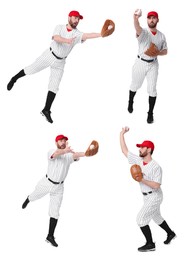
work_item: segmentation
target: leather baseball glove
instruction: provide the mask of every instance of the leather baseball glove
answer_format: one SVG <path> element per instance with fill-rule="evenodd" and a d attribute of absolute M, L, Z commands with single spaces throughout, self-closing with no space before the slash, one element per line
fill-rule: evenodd
<path fill-rule="evenodd" d="M 95 156 L 93 155 L 97 154 L 99 147 L 99 145 L 97 141 L 93 140 L 87 149 L 85 153 L 86 154 L 84 155 L 89 157 L 90 156 Z"/>
<path fill-rule="evenodd" d="M 114 32 L 115 28 L 115 24 L 112 20 L 108 19 L 107 19 L 104 24 L 101 31 L 101 35 L 102 37 L 106 37 L 110 35 Z"/>
<path fill-rule="evenodd" d="M 155 44 L 153 43 L 151 43 L 150 46 L 144 53 L 149 56 L 153 57 L 158 55 L 160 51 L 159 50 Z"/>
<path fill-rule="evenodd" d="M 130 169 L 131 174 L 133 179 L 139 182 L 142 180 L 143 176 L 141 169 L 141 167 L 139 165 L 135 164 L 131 166 Z"/>

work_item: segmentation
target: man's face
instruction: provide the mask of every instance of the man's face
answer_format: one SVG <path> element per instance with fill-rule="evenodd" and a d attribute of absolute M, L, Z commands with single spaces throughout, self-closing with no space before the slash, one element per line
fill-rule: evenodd
<path fill-rule="evenodd" d="M 75 16 L 71 16 L 73 17 L 69 17 L 68 22 L 70 26 L 74 29 L 76 29 L 77 25 L 78 25 L 80 18 Z"/>
<path fill-rule="evenodd" d="M 148 148 L 146 147 L 141 147 L 139 150 L 139 156 L 143 158 L 143 157 L 147 156 L 148 152 Z"/>
<path fill-rule="evenodd" d="M 156 28 L 158 21 L 159 21 L 157 17 L 153 16 L 149 16 L 147 19 L 148 27 L 152 29 L 155 28 Z"/>
<path fill-rule="evenodd" d="M 67 144 L 66 139 L 60 139 L 62 140 L 58 140 L 56 144 L 58 149 L 65 149 Z"/>

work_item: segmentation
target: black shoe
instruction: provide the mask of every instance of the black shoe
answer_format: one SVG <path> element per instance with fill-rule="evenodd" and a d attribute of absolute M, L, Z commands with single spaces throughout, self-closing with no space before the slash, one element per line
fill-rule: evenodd
<path fill-rule="evenodd" d="M 155 243 L 148 243 L 143 246 L 138 248 L 138 251 L 142 252 L 155 251 Z"/>
<path fill-rule="evenodd" d="M 167 238 L 164 242 L 164 244 L 170 244 L 171 240 L 174 239 L 175 239 L 176 235 L 174 232 L 170 234 L 168 234 Z"/>
<path fill-rule="evenodd" d="M 128 112 L 131 113 L 133 112 L 133 103 L 134 102 L 130 101 L 128 103 Z"/>
<path fill-rule="evenodd" d="M 153 113 L 148 113 L 147 122 L 148 123 L 153 123 L 154 119 L 153 117 Z"/>
<path fill-rule="evenodd" d="M 14 87 L 13 86 L 16 81 L 12 78 L 8 84 L 7 86 L 7 90 L 11 91 L 10 90 Z"/>
<path fill-rule="evenodd" d="M 23 204 L 22 203 L 22 208 L 25 209 L 29 202 L 30 202 L 28 198 L 27 196 L 27 198 Z"/>
<path fill-rule="evenodd" d="M 49 234 L 46 239 L 46 242 L 51 243 L 52 246 L 57 247 L 58 247 L 58 245 L 55 241 L 54 237 L 53 236 L 49 236 Z"/>
<path fill-rule="evenodd" d="M 41 112 L 42 115 L 46 117 L 46 120 L 51 123 L 53 123 L 53 121 L 50 115 L 52 113 L 49 111 L 47 111 L 43 109 Z"/>

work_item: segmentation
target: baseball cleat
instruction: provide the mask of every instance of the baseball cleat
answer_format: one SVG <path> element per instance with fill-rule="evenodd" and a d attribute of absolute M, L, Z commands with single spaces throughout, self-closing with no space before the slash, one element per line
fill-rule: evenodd
<path fill-rule="evenodd" d="M 49 111 L 47 111 L 43 109 L 41 112 L 42 115 L 45 116 L 46 120 L 51 123 L 53 123 L 53 121 L 50 114 L 52 113 Z"/>
<path fill-rule="evenodd" d="M 16 81 L 15 81 L 13 77 L 8 84 L 7 86 L 7 90 L 11 91 L 10 90 L 14 87 L 13 86 Z"/>
<path fill-rule="evenodd" d="M 138 251 L 143 252 L 155 251 L 155 243 L 147 243 L 143 246 L 138 248 Z"/>
<path fill-rule="evenodd" d="M 176 234 L 174 232 L 170 234 L 168 234 L 167 238 L 164 242 L 164 244 L 170 244 L 170 242 L 173 241 L 171 240 L 176 238 Z"/>
<path fill-rule="evenodd" d="M 58 247 L 58 244 L 56 242 L 54 237 L 53 236 L 49 236 L 49 234 L 46 239 L 46 242 L 50 243 L 52 246 L 57 247 Z"/>
<path fill-rule="evenodd" d="M 153 113 L 148 113 L 147 122 L 148 123 L 153 123 L 154 119 L 153 117 Z"/>
<path fill-rule="evenodd" d="M 22 208 L 25 209 L 30 201 L 29 202 L 28 196 L 27 198 L 23 204 L 22 203 Z"/>

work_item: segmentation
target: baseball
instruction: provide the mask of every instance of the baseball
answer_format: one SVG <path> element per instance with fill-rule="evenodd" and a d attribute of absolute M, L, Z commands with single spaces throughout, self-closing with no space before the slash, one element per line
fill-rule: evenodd
<path fill-rule="evenodd" d="M 127 126 L 125 126 L 125 130 L 128 131 L 129 129 L 129 127 Z"/>
<path fill-rule="evenodd" d="M 142 10 L 140 9 L 136 9 L 135 13 L 134 14 L 139 16 L 139 18 L 142 14 Z"/>
<path fill-rule="evenodd" d="M 112 29 L 113 27 L 114 26 L 110 25 L 108 26 L 108 30 Z"/>
<path fill-rule="evenodd" d="M 94 149 L 94 145 L 90 145 L 90 150 Z"/>

